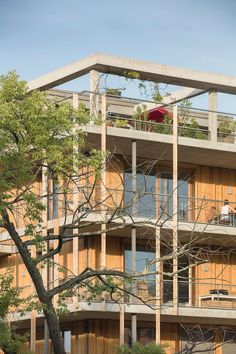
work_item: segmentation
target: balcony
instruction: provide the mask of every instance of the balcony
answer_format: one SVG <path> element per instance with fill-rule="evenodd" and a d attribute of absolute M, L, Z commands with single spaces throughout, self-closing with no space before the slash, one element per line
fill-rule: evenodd
<path fill-rule="evenodd" d="M 91 219 L 96 218 L 97 221 L 102 211 L 106 211 L 108 220 L 119 223 L 131 223 L 134 219 L 138 223 L 149 221 L 154 222 L 165 227 L 171 227 L 171 223 L 173 216 L 173 195 L 156 193 L 151 191 L 139 191 L 135 193 L 130 190 L 107 188 L 102 201 L 101 199 L 102 193 L 99 187 L 92 189 L 88 187 L 81 189 L 78 193 L 78 201 L 82 206 L 79 211 L 83 220 L 87 218 Z M 236 227 L 236 201 L 228 201 L 235 212 L 231 211 L 226 215 L 222 215 L 222 208 L 226 200 L 220 200 L 183 196 L 178 196 L 178 220 L 181 225 L 187 224 L 195 226 L 201 224 L 206 232 L 206 227 L 214 227 L 218 229 L 225 227 L 233 229 Z M 66 211 L 66 204 L 62 199 L 55 203 L 57 215 L 62 219 L 66 214 L 67 218 L 73 215 L 73 208 L 70 200 Z M 52 220 L 56 217 L 53 208 L 52 211 L 48 216 L 48 220 Z"/>

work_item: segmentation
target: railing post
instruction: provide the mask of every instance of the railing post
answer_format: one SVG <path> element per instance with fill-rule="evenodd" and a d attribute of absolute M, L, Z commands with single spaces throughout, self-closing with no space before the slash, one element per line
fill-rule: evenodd
<path fill-rule="evenodd" d="M 216 142 L 217 140 L 217 128 L 218 124 L 217 119 L 217 92 L 216 90 L 213 90 L 209 91 L 208 99 L 209 105 L 208 126 L 211 136 L 211 140 L 212 142 Z"/>

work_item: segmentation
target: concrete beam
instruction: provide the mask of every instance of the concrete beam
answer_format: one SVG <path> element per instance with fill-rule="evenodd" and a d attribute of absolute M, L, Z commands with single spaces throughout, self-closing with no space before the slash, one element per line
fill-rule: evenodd
<path fill-rule="evenodd" d="M 140 79 L 145 80 L 151 80 L 157 82 L 161 82 L 180 86 L 191 87 L 207 91 L 214 89 L 220 92 L 232 94 L 236 94 L 236 77 L 232 77 L 220 74 L 202 72 L 184 68 L 182 68 L 145 61 L 136 60 L 128 58 L 116 57 L 98 53 L 80 60 L 74 63 L 61 68 L 43 76 L 37 78 L 28 82 L 29 90 L 39 89 L 44 90 L 52 88 L 89 73 L 89 71 L 93 69 L 103 73 L 114 74 L 123 76 L 125 71 L 137 71 L 140 75 Z"/>

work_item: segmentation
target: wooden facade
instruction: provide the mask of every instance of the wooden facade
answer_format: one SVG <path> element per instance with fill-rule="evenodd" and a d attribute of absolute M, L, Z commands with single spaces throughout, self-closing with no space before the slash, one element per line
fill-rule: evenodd
<path fill-rule="evenodd" d="M 206 299 L 200 300 L 214 289 L 223 289 L 236 298 L 236 253 L 232 251 L 227 253 L 227 246 L 220 245 L 221 249 L 221 255 L 213 252 L 217 245 L 212 246 L 212 254 L 208 262 L 197 266 L 192 269 L 191 278 L 189 276 L 189 290 L 191 297 L 189 304 L 194 307 L 232 309 L 236 308 L 236 300 L 232 299 Z M 185 165 L 179 170 L 188 171 L 189 179 L 189 197 L 200 215 L 198 219 L 199 222 L 206 222 L 210 217 L 209 211 L 211 206 L 219 208 L 224 199 L 228 199 L 232 205 L 236 204 L 236 175 L 234 170 L 202 166 Z M 71 331 L 71 354 L 77 353 L 86 354 L 116 354 L 116 348 L 119 343 L 119 322 L 116 314 L 114 319 L 92 318 L 90 313 L 87 319 L 80 320 L 79 315 L 77 320 L 71 319 L 67 324 L 62 323 L 62 327 Z M 79 272 L 83 271 L 87 266 L 98 269 L 101 265 L 101 243 L 100 236 L 81 237 L 78 242 L 78 254 L 73 253 L 73 241 L 70 240 L 64 244 L 57 261 L 66 270 L 62 273 L 50 270 L 49 281 L 55 281 L 56 276 L 60 277 L 59 282 L 70 275 L 76 262 Z M 123 205 L 124 201 L 124 179 L 126 163 L 122 157 L 118 156 L 111 160 L 107 168 L 107 193 L 111 193 L 106 202 L 108 209 L 113 209 Z M 115 234 L 107 234 L 106 241 L 106 266 L 111 269 L 125 270 L 125 250 L 130 241 L 130 235 L 122 229 Z M 4 273 L 9 266 L 14 272 L 15 284 L 23 289 L 22 296 L 33 294 L 34 290 L 29 276 L 18 253 L 10 255 L 0 257 L 0 273 Z M 161 322 L 161 343 L 166 346 L 166 353 L 171 354 L 181 348 L 181 341 L 180 328 L 178 324 Z M 162 162 L 155 166 L 157 212 L 159 207 L 158 195 L 161 191 L 161 179 L 162 173 L 171 173 L 170 164 Z M 36 353 L 42 353 L 43 343 L 43 328 L 38 324 L 36 339 Z M 155 323 L 153 319 L 148 322 L 138 319 L 138 334 L 140 328 L 152 328 L 155 332 Z M 147 245 L 147 234 L 143 237 L 142 232 L 138 231 L 138 245 Z M 199 211 L 196 207 L 197 202 L 210 200 L 206 208 Z M 148 300 L 148 290 L 144 284 L 138 295 Z M 222 346 L 215 350 L 215 354 L 226 354 Z M 129 331 L 130 323 L 126 318 L 124 327 Z M 23 220 L 17 220 L 19 226 L 23 227 Z M 63 211 L 59 209 L 58 217 L 63 216 Z M 155 244 L 151 242 L 152 248 L 155 253 Z M 216 343 L 220 342 L 220 338 L 215 338 Z M 166 305 L 162 294 L 162 304 Z M 204 250 L 205 241 L 201 241 Z M 40 189 L 40 182 L 35 188 Z M 58 220 L 54 219 L 54 226 Z M 96 195 L 100 198 L 100 192 Z M 191 319 L 188 325 L 191 326 Z M 72 302 L 71 298 L 68 303 Z"/>

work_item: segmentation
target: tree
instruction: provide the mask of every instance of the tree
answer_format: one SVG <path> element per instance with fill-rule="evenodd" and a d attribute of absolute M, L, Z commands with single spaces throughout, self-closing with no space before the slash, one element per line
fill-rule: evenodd
<path fill-rule="evenodd" d="M 8 321 L 7 316 L 11 314 L 11 309 L 18 307 L 23 304 L 23 300 L 20 298 L 20 294 L 21 290 L 17 287 L 13 287 L 13 276 L 10 270 L 5 274 L 1 274 L 0 277 L 0 347 L 5 354 L 20 354 L 22 345 L 27 339 L 26 336 L 23 336 L 16 333 L 16 328 L 10 325 Z"/>

